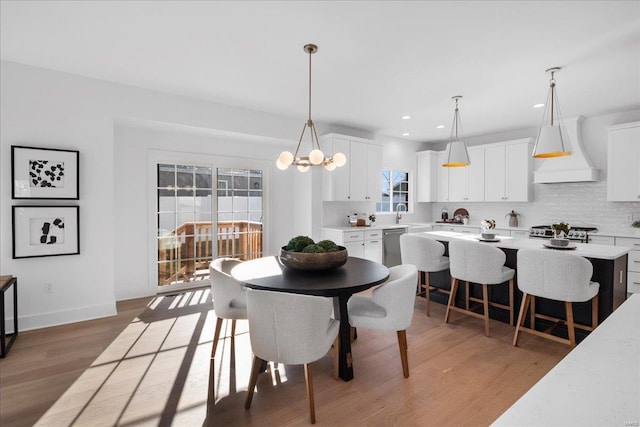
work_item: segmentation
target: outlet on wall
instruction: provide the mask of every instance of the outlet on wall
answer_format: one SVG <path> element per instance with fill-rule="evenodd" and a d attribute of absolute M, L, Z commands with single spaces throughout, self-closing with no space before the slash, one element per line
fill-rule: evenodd
<path fill-rule="evenodd" d="M 625 216 L 625 220 L 629 222 L 631 222 L 635 219 L 633 219 L 633 214 L 628 214 Z"/>
<path fill-rule="evenodd" d="M 52 283 L 49 282 L 44 284 L 44 289 L 45 293 L 50 293 L 48 294 L 54 293 L 54 288 Z"/>

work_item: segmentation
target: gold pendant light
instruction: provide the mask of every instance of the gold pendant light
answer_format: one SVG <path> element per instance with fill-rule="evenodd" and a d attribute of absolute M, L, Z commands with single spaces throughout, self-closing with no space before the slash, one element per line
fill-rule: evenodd
<path fill-rule="evenodd" d="M 556 83 L 554 76 L 555 72 L 559 71 L 561 67 L 552 67 L 545 71 L 551 73 L 550 82 L 550 87 L 542 120 L 532 155 L 535 158 L 552 158 L 572 155 L 568 148 L 568 140 L 566 136 L 566 131 L 563 125 L 557 96 Z"/>
<path fill-rule="evenodd" d="M 308 44 L 304 46 L 304 51 L 309 54 L 309 96 L 308 119 L 304 126 L 296 149 L 294 154 L 288 151 L 283 151 L 276 161 L 276 166 L 281 170 L 285 170 L 291 165 L 295 165 L 300 172 L 307 172 L 311 166 L 324 166 L 325 169 L 332 171 L 337 167 L 343 167 L 346 163 L 346 156 L 342 153 L 336 153 L 331 157 L 326 157 L 320 147 L 319 141 L 314 124 L 311 118 L 311 55 L 317 52 L 318 48 L 315 44 Z M 309 128 L 310 137 L 312 149 L 308 156 L 298 156 L 298 154 L 306 129 Z"/>
<path fill-rule="evenodd" d="M 470 163 L 469 157 L 466 145 L 462 137 L 462 128 L 459 115 L 458 101 L 463 97 L 461 96 L 453 96 L 452 98 L 455 102 L 455 106 L 454 115 L 450 139 L 450 141 L 447 145 L 445 155 L 445 162 L 441 165 L 444 167 L 461 167 L 468 166 Z"/>

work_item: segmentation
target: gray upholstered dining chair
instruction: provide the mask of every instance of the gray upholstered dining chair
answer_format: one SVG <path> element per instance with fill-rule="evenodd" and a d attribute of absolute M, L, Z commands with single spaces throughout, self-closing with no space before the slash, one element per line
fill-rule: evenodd
<path fill-rule="evenodd" d="M 390 274 L 388 280 L 373 290 L 371 297 L 355 295 L 350 298 L 347 304 L 349 322 L 352 327 L 358 327 L 381 330 L 396 331 L 397 335 L 404 377 L 409 378 L 406 331 L 412 321 L 415 302 L 415 289 L 418 273 L 416 266 L 408 264 L 389 267 Z"/>
<path fill-rule="evenodd" d="M 556 341 L 575 347 L 575 327 L 591 331 L 597 327 L 598 317 L 599 283 L 591 281 L 593 270 L 592 264 L 585 258 L 572 254 L 543 249 L 520 249 L 517 254 L 518 271 L 517 276 L 519 289 L 524 293 L 519 313 L 513 343 L 514 347 L 518 345 L 519 333 L 524 332 Z M 535 329 L 535 318 L 542 318 L 561 322 L 563 320 L 535 314 L 535 296 L 565 302 L 566 320 L 568 340 L 546 332 L 542 332 Z M 592 325 L 580 325 L 573 322 L 573 302 L 585 302 L 591 300 L 592 305 Z M 530 307 L 530 320 L 529 327 L 523 326 L 526 313 Z"/>
<path fill-rule="evenodd" d="M 514 316 L 514 280 L 515 270 L 504 266 L 506 255 L 502 250 L 488 244 L 473 241 L 453 240 L 449 242 L 450 269 L 452 280 L 451 291 L 445 317 L 445 323 L 449 322 L 451 311 L 455 311 L 475 317 L 484 319 L 485 335 L 489 337 L 489 306 L 498 307 L 509 311 L 510 324 L 513 324 Z M 488 286 L 501 284 L 508 281 L 509 290 L 509 305 L 489 301 L 488 294 Z M 465 308 L 455 307 L 455 296 L 460 280 L 466 282 Z M 470 297 L 470 283 L 477 283 L 482 285 L 483 299 Z M 479 314 L 470 308 L 469 301 L 482 302 L 483 314 Z"/>
<path fill-rule="evenodd" d="M 251 344 L 254 356 L 245 408 L 250 408 L 259 372 L 263 361 L 272 361 L 290 365 L 304 364 L 306 385 L 311 423 L 315 423 L 315 409 L 311 363 L 318 360 L 328 353 L 338 334 L 340 322 L 332 318 L 333 302 L 328 298 L 271 291 L 267 291 L 248 289 L 247 294 L 247 307 Z"/>
<path fill-rule="evenodd" d="M 217 319 L 214 335 L 211 355 L 211 359 L 214 359 L 221 331 L 223 320 L 227 319 L 232 321 L 231 336 L 235 337 L 236 320 L 241 319 L 247 319 L 246 296 L 246 292 L 244 286 L 230 275 L 232 268 L 243 262 L 237 259 L 227 258 L 219 258 L 212 261 L 210 265 L 210 274 L 211 290 L 214 309 Z"/>
<path fill-rule="evenodd" d="M 445 248 L 444 244 L 436 240 L 425 237 L 415 233 L 408 233 L 400 236 L 400 247 L 402 264 L 411 264 L 416 266 L 418 271 L 418 292 L 422 293 L 424 288 L 424 293 L 426 301 L 426 315 L 430 316 L 430 292 L 441 292 L 449 294 L 449 290 L 434 288 L 430 286 L 430 273 L 442 271 L 449 269 L 450 262 L 448 257 L 444 256 Z M 421 279 L 423 271 L 426 279 L 423 284 Z"/>

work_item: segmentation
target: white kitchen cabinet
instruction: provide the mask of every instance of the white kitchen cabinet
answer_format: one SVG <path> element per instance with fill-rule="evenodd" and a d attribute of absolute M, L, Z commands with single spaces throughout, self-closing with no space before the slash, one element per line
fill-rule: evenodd
<path fill-rule="evenodd" d="M 592 234 L 589 234 L 589 243 L 595 244 L 610 245 L 612 246 L 615 245 L 615 238 L 612 236 L 600 236 Z"/>
<path fill-rule="evenodd" d="M 438 200 L 438 156 L 438 152 L 434 151 L 423 151 L 417 153 L 417 175 L 416 202 L 434 202 Z"/>
<path fill-rule="evenodd" d="M 323 169 L 322 174 L 322 185 L 323 201 L 381 201 L 382 146 L 373 144 L 369 140 L 334 134 L 329 134 L 321 137 L 321 147 L 329 153 L 343 152 L 347 157 L 347 164 L 330 172 Z"/>
<path fill-rule="evenodd" d="M 531 156 L 532 144 L 531 138 L 501 143 L 485 145 L 485 201 L 520 202 L 529 201 L 531 192 L 530 188 L 532 180 L 532 160 Z"/>
<path fill-rule="evenodd" d="M 445 161 L 445 151 L 440 151 L 442 152 L 438 152 L 437 159 L 436 169 L 437 191 L 437 202 L 449 202 L 449 168 L 443 167 L 442 165 Z"/>
<path fill-rule="evenodd" d="M 323 228 L 321 231 L 321 238 L 332 240 L 337 244 L 343 246 L 347 249 L 349 256 L 363 258 L 377 262 L 382 263 L 383 251 L 383 234 L 382 229 L 378 229 L 364 230 L 355 228 L 352 230 L 343 230 L 339 229 Z"/>
<path fill-rule="evenodd" d="M 608 129 L 608 158 L 607 201 L 640 201 L 640 122 L 634 122 L 610 127 Z"/>
<path fill-rule="evenodd" d="M 448 201 L 484 201 L 484 182 L 485 176 L 484 155 L 485 157 L 484 148 L 480 147 L 470 147 L 468 150 L 470 165 L 465 167 L 443 168 L 449 170 L 449 184 L 448 182 L 449 192 Z"/>
<path fill-rule="evenodd" d="M 627 284 L 627 293 L 640 293 L 640 238 L 615 237 L 615 246 L 623 246 L 632 248 L 628 255 Z"/>
<path fill-rule="evenodd" d="M 510 236 L 513 237 L 524 238 L 528 238 L 529 236 L 529 230 L 510 230 Z"/>

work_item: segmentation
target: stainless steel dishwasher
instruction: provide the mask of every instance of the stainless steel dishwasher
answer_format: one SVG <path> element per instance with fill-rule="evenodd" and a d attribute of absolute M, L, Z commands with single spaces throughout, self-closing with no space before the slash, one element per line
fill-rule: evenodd
<path fill-rule="evenodd" d="M 406 233 L 406 228 L 383 229 L 383 264 L 388 267 L 396 266 L 401 264 L 400 244 L 399 241 L 400 235 Z"/>

